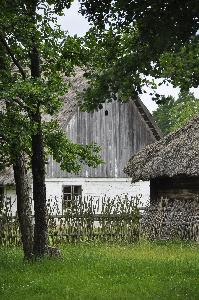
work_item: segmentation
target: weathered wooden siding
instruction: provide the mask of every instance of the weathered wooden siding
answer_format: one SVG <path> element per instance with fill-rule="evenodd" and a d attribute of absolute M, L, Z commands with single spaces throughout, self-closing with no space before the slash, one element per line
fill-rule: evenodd
<path fill-rule="evenodd" d="M 100 145 L 102 149 L 101 156 L 105 163 L 101 165 L 96 169 L 92 168 L 84 167 L 82 172 L 78 176 L 73 174 L 68 174 L 60 170 L 59 165 L 50 158 L 47 168 L 47 177 L 106 177 L 110 177 L 114 178 L 127 176 L 123 173 L 123 169 L 130 157 L 135 153 L 148 144 L 153 142 L 156 140 L 148 126 L 139 112 L 132 100 L 127 103 L 120 103 L 116 101 L 114 102 L 105 104 L 103 108 L 97 112 L 91 113 L 82 112 L 78 111 L 72 118 L 69 123 L 65 128 L 67 134 L 70 139 L 77 143 L 84 144 L 88 144 L 94 142 Z M 108 111 L 108 115 L 104 114 Z"/>

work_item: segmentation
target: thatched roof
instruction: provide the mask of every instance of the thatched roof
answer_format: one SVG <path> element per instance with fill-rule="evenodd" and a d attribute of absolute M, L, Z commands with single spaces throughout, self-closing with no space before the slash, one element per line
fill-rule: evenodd
<path fill-rule="evenodd" d="M 83 78 L 84 71 L 78 68 L 76 70 L 76 76 L 70 78 L 66 78 L 70 85 L 70 87 L 67 93 L 62 97 L 63 103 L 63 104 L 58 114 L 57 119 L 60 123 L 61 127 L 66 128 L 70 120 L 76 112 L 78 107 L 78 97 L 77 93 L 81 93 L 85 89 L 87 85 L 84 76 Z"/>
<path fill-rule="evenodd" d="M 193 119 L 189 121 L 187 125 L 168 135 L 159 141 L 147 146 L 131 158 L 128 163 L 124 171 L 128 176 L 132 177 L 132 183 L 141 180 L 149 180 L 153 178 L 161 177 L 166 176 L 171 177 L 179 175 L 195 176 L 199 176 L 199 115 Z"/>

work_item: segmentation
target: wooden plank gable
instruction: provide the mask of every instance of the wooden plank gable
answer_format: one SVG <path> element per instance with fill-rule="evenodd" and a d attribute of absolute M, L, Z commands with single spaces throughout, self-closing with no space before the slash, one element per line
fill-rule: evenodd
<path fill-rule="evenodd" d="M 90 113 L 82 112 L 78 109 L 65 128 L 67 136 L 76 143 L 85 144 L 89 144 L 95 142 L 101 146 L 101 156 L 105 163 L 97 167 L 96 169 L 92 168 L 84 167 L 82 171 L 79 175 L 69 174 L 60 170 L 59 165 L 50 158 L 47 168 L 47 178 L 56 177 L 83 177 L 122 178 L 127 176 L 123 173 L 123 169 L 130 157 L 142 148 L 150 143 L 156 141 L 158 134 L 143 111 L 143 104 L 140 106 L 132 100 L 126 103 L 115 101 L 111 103 L 106 103 L 102 109 L 96 112 Z"/>

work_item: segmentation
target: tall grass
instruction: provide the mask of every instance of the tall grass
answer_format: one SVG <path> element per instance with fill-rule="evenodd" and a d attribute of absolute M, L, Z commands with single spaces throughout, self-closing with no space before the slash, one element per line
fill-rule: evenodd
<path fill-rule="evenodd" d="M 62 249 L 63 258 L 59 259 L 48 259 L 34 263 L 25 263 L 22 259 L 23 255 L 19 249 L 0 249 L 0 299 L 4 300 L 19 299 L 44 299 L 48 300 L 61 299 L 152 299 L 199 299 L 199 245 L 188 243 L 158 243 L 140 242 L 135 245 L 119 246 L 118 245 L 92 244 L 64 245 Z"/>

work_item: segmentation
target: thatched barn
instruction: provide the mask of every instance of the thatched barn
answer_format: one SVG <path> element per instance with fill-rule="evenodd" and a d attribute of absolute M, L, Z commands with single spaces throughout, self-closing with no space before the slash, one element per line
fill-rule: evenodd
<path fill-rule="evenodd" d="M 101 197 L 105 195 L 111 197 L 128 193 L 129 195 L 144 194 L 148 199 L 149 195 L 149 183 L 131 185 L 130 180 L 123 171 L 123 169 L 127 162 L 128 157 L 133 153 L 135 153 L 145 146 L 156 141 L 161 138 L 161 134 L 151 115 L 142 102 L 138 99 L 133 99 L 126 103 L 122 103 L 118 101 L 108 102 L 104 104 L 102 109 L 93 113 L 81 112 L 78 106 L 78 102 L 76 96 L 78 91 L 82 91 L 85 87 L 85 82 L 80 72 L 77 77 L 71 80 L 71 87 L 69 91 L 63 98 L 63 106 L 58 115 L 57 119 L 68 137 L 75 143 L 84 144 L 89 144 L 94 142 L 101 146 L 101 156 L 104 163 L 99 166 L 95 169 L 84 166 L 82 170 L 78 175 L 72 174 L 62 171 L 58 163 L 53 160 L 53 157 L 49 157 L 46 167 L 46 179 L 47 197 L 51 199 L 55 197 L 61 201 L 78 195 L 83 196 Z M 13 182 L 12 176 L 6 175 L 0 173 L 0 184 L 1 190 L 4 190 L 4 195 L 6 189 L 5 185 Z"/>
<path fill-rule="evenodd" d="M 84 166 L 82 170 L 78 175 L 70 174 L 61 170 L 59 164 L 54 161 L 53 157 L 49 157 L 46 173 L 46 178 L 47 196 L 66 199 L 68 197 L 73 199 L 73 195 L 87 196 L 95 198 L 107 196 L 112 198 L 118 195 L 128 194 L 129 197 L 142 194 L 142 201 L 148 201 L 149 195 L 149 182 L 145 182 L 132 185 L 130 180 L 123 171 L 128 159 L 132 153 L 136 153 L 145 146 L 156 141 L 161 138 L 161 133 L 148 110 L 139 99 L 132 99 L 125 103 L 122 103 L 118 101 L 108 102 L 104 104 L 102 109 L 91 113 L 83 112 L 77 107 L 77 101 L 75 101 L 76 90 L 80 90 L 84 88 L 86 84 L 78 77 L 72 81 L 72 88 L 64 98 L 64 105 L 58 116 L 59 123 L 65 131 L 67 136 L 76 143 L 83 144 L 89 144 L 94 142 L 101 146 L 101 156 L 104 163 L 95 168 Z"/>
<path fill-rule="evenodd" d="M 199 196 L 199 115 L 193 119 L 189 121 L 187 125 L 170 134 L 158 141 L 145 147 L 130 159 L 124 171 L 127 175 L 131 177 L 133 182 L 150 180 L 150 198 L 152 204 L 162 197 L 170 199 L 191 199 Z"/>

